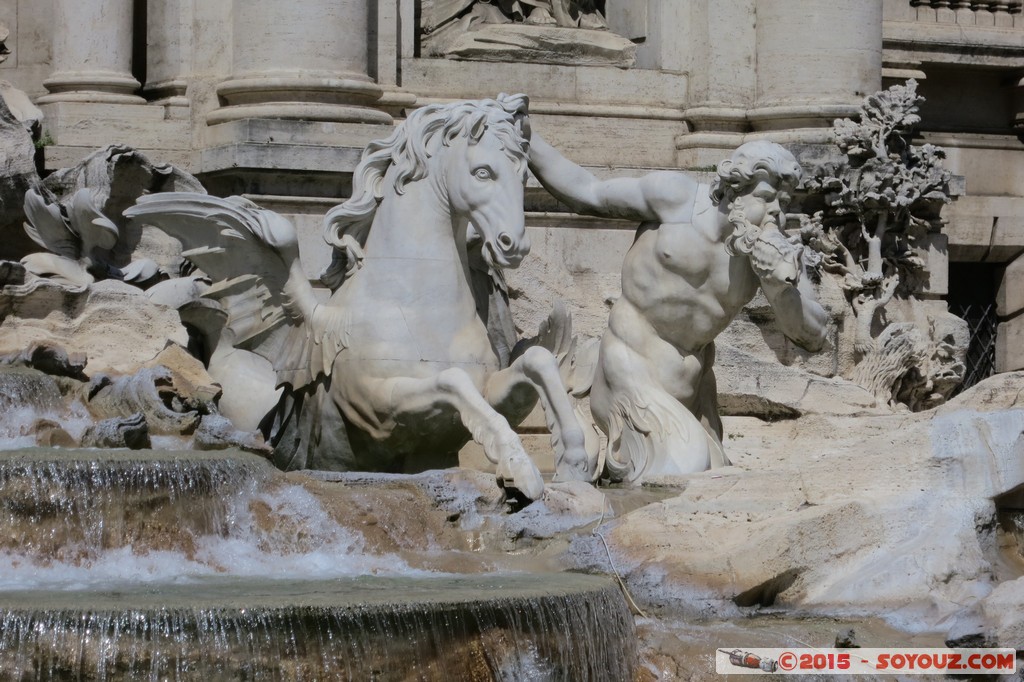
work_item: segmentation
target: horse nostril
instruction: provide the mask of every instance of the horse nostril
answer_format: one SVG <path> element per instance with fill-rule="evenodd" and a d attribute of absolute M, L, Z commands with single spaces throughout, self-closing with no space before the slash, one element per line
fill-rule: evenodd
<path fill-rule="evenodd" d="M 507 251 L 511 249 L 514 243 L 512 238 L 506 233 L 500 233 L 497 239 L 498 243 L 503 250 Z"/>

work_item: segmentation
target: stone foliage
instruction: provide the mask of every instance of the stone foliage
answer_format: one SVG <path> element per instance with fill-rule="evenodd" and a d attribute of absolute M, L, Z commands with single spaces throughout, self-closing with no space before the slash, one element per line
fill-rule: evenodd
<path fill-rule="evenodd" d="M 848 377 L 873 393 L 879 404 L 902 405 L 918 411 L 943 403 L 961 382 L 965 373 L 966 327 L 944 315 L 930 316 L 924 325 L 890 319 L 884 312 L 891 300 L 911 297 L 927 281 L 928 273 L 920 253 L 930 236 L 942 230 L 941 208 L 950 201 L 950 172 L 944 168 L 945 151 L 932 145 L 913 145 L 910 140 L 920 119 L 917 113 L 923 98 L 917 95 L 915 80 L 866 97 L 858 118 L 835 121 L 834 140 L 846 158 L 843 162 L 820 165 L 805 185 L 824 205 L 824 209 L 803 220 L 802 235 L 812 257 L 827 275 L 836 278 L 849 300 L 855 332 L 853 341 L 856 365 Z"/>

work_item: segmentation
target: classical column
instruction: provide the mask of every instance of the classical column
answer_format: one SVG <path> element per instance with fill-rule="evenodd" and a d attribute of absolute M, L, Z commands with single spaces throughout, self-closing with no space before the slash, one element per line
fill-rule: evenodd
<path fill-rule="evenodd" d="M 157 103 L 181 106 L 189 105 L 185 95 L 191 68 L 193 14 L 191 10 L 191 3 L 184 0 L 147 0 L 147 61 L 145 94 Z"/>
<path fill-rule="evenodd" d="M 373 108 L 383 91 L 368 75 L 368 28 L 369 8 L 365 0 L 251 0 L 235 3 L 232 42 L 232 76 L 216 88 L 223 106 L 209 114 L 207 120 L 211 124 L 246 118 L 263 118 L 372 123 L 391 123 L 390 115 Z"/>
<path fill-rule="evenodd" d="M 145 103 L 144 99 L 136 95 L 141 85 L 131 74 L 133 15 L 133 0 L 53 0 L 54 31 L 53 44 L 53 64 L 56 71 L 43 82 L 50 94 L 39 99 L 39 103 L 64 102 L 92 102 L 130 104 Z"/>
<path fill-rule="evenodd" d="M 833 118 L 851 115 L 863 97 L 880 89 L 882 60 L 882 0 L 859 0 L 855 2 L 837 2 L 833 0 L 804 0 L 800 2 L 779 2 L 775 0 L 757 0 L 756 54 L 757 72 L 756 106 L 748 115 L 755 130 L 831 126 Z"/>

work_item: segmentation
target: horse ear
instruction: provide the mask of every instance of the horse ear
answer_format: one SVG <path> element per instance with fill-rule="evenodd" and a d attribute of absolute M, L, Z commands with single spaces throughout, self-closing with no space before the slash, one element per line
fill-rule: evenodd
<path fill-rule="evenodd" d="M 527 115 L 529 107 L 529 97 L 523 93 L 510 95 L 506 93 L 500 93 L 497 97 L 497 101 L 510 113 L 517 115 Z"/>
<path fill-rule="evenodd" d="M 520 115 L 515 118 L 515 127 L 517 131 L 528 143 L 531 140 L 532 136 L 532 129 L 529 115 Z"/>
<path fill-rule="evenodd" d="M 532 131 L 529 118 L 529 97 L 524 94 L 517 94 L 511 95 L 504 93 L 497 95 L 497 100 L 506 111 L 513 116 L 515 127 L 522 137 L 528 141 L 531 139 Z"/>
<path fill-rule="evenodd" d="M 474 118 L 468 132 L 469 132 L 468 136 L 471 141 L 476 142 L 480 140 L 486 131 L 487 125 L 487 118 L 484 112 L 479 112 Z"/>

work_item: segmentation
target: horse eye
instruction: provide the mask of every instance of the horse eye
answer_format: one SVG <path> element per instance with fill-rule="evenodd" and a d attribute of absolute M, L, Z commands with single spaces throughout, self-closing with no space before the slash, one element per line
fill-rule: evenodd
<path fill-rule="evenodd" d="M 485 167 L 481 167 L 474 170 L 474 175 L 477 179 L 484 180 L 493 179 L 493 174 L 491 170 Z"/>

